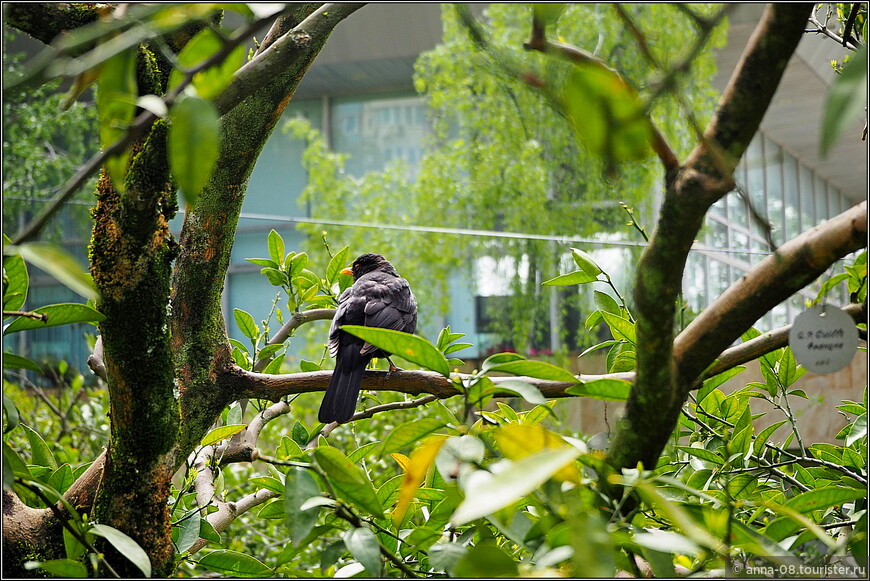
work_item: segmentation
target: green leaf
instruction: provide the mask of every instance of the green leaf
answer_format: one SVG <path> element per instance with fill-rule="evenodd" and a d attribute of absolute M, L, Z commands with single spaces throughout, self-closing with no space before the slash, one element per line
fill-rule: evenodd
<path fill-rule="evenodd" d="M 208 181 L 219 154 L 220 137 L 218 113 L 212 103 L 198 97 L 184 95 L 173 104 L 171 112 L 171 123 L 168 134 L 168 157 L 173 176 L 187 204 L 193 206 L 199 194 Z"/>
<path fill-rule="evenodd" d="M 866 490 L 862 490 L 835 486 L 828 486 L 804 492 L 790 499 L 784 506 L 802 513 L 825 509 L 861 498 L 866 497 Z"/>
<path fill-rule="evenodd" d="M 363 471 L 352 463 L 346 456 L 336 449 L 328 446 L 318 446 L 314 451 L 314 456 L 318 464 L 326 475 L 338 494 L 351 503 L 377 517 L 383 517 L 383 508 L 378 500 L 372 483 Z"/>
<path fill-rule="evenodd" d="M 12 399 L 4 393 L 3 396 L 3 411 L 6 418 L 6 425 L 3 430 L 4 435 L 19 425 L 20 421 L 20 415 L 16 405 Z M 4 368 L 5 366 L 5 358 L 9 355 L 4 353 Z"/>
<path fill-rule="evenodd" d="M 496 545 L 490 544 L 480 544 L 473 547 L 454 565 L 452 575 L 459 578 L 500 578 L 504 577 L 513 578 L 518 577 L 518 567 L 515 560 Z"/>
<path fill-rule="evenodd" d="M 603 271 L 590 255 L 583 251 L 576 248 L 571 248 L 573 258 L 578 267 L 585 273 L 590 276 L 598 277 Z"/>
<path fill-rule="evenodd" d="M 25 357 L 9 352 L 3 352 L 3 369 L 29 369 L 38 372 L 42 371 L 41 367 L 35 362 Z"/>
<path fill-rule="evenodd" d="M 844 67 L 842 73 L 836 76 L 826 95 L 821 124 L 821 137 L 820 150 L 822 157 L 826 157 L 831 148 L 842 133 L 850 124 L 856 121 L 866 105 L 867 99 L 867 45 L 863 44 Z M 854 134 L 857 139 L 860 126 L 856 125 Z"/>
<path fill-rule="evenodd" d="M 497 372 L 508 373 L 520 376 L 527 376 L 541 379 L 573 383 L 580 382 L 570 371 L 546 362 L 530 360 L 514 360 L 490 366 L 486 372 Z"/>
<path fill-rule="evenodd" d="M 50 449 L 40 434 L 26 424 L 20 424 L 25 431 L 31 448 L 31 464 L 39 466 L 49 467 L 52 469 L 57 469 L 57 463 Z"/>
<path fill-rule="evenodd" d="M 456 565 L 468 552 L 468 548 L 458 543 L 438 543 L 430 548 L 429 552 L 430 564 L 437 570 L 442 570 L 455 577 L 454 569 Z M 486 578 L 487 574 L 480 577 Z"/>
<path fill-rule="evenodd" d="M 592 276 L 581 270 L 577 270 L 567 274 L 561 275 L 549 280 L 543 282 L 542 285 L 551 286 L 568 286 L 588 283 L 599 280 L 597 276 Z"/>
<path fill-rule="evenodd" d="M 175 541 L 176 549 L 177 553 L 183 553 L 189 550 L 199 539 L 200 527 L 202 520 L 198 513 L 198 509 L 193 509 L 197 513 L 181 521 L 178 525 L 177 541 Z"/>
<path fill-rule="evenodd" d="M 208 446 L 231 437 L 246 428 L 247 424 L 233 424 L 229 425 L 220 426 L 212 430 L 203 437 L 200 443 L 201 446 Z"/>
<path fill-rule="evenodd" d="M 261 561 L 249 555 L 235 551 L 223 549 L 209 553 L 199 560 L 198 564 L 210 570 L 215 572 L 232 576 L 253 578 L 256 577 L 272 577 L 273 571 Z"/>
<path fill-rule="evenodd" d="M 628 397 L 633 383 L 626 380 L 608 378 L 598 379 L 599 380 L 588 381 L 578 385 L 569 387 L 565 394 L 582 396 L 600 400 L 615 401 L 625 401 Z"/>
<path fill-rule="evenodd" d="M 89 528 L 89 533 L 95 534 L 104 538 L 116 549 L 128 559 L 147 577 L 151 577 L 151 562 L 146 552 L 134 540 L 124 533 L 112 527 L 102 524 L 96 524 Z"/>
<path fill-rule="evenodd" d="M 64 463 L 54 471 L 48 479 L 47 484 L 62 494 L 66 492 L 75 480 L 72 470 L 69 464 Z"/>
<path fill-rule="evenodd" d="M 241 45 L 236 48 L 219 63 L 195 74 L 192 80 L 192 84 L 196 89 L 198 95 L 205 99 L 212 99 L 221 93 L 231 81 L 234 73 L 244 62 L 245 54 L 245 47 Z M 207 59 L 220 51 L 223 47 L 224 42 L 212 28 L 205 28 L 188 41 L 177 57 L 179 67 L 188 70 L 198 67 Z M 170 90 L 177 86 L 183 79 L 185 75 L 178 69 L 173 69 L 170 75 L 169 84 Z"/>
<path fill-rule="evenodd" d="M 26 464 L 15 450 L 13 450 L 4 440 L 3 445 L 3 483 L 4 489 L 10 489 L 14 481 L 14 477 L 18 475 L 31 480 L 32 477 Z"/>
<path fill-rule="evenodd" d="M 601 291 L 595 290 L 594 293 L 594 302 L 599 310 L 621 316 L 622 310 L 614 298 L 608 294 Z"/>
<path fill-rule="evenodd" d="M 781 426 L 787 422 L 787 420 L 783 420 L 775 423 L 762 430 L 756 437 L 753 446 L 753 453 L 757 456 L 762 455 L 766 444 L 772 434 Z"/>
<path fill-rule="evenodd" d="M 290 261 L 289 270 L 291 277 L 296 277 L 302 275 L 303 271 L 309 262 L 309 258 L 306 252 L 301 252 L 301 253 L 293 255 Z M 306 271 L 307 275 L 303 275 L 303 278 L 316 285 L 320 282 L 318 278 L 314 276 L 312 281 L 310 277 L 313 273 Z"/>
<path fill-rule="evenodd" d="M 97 83 L 97 94 L 96 103 L 99 126 L 101 148 L 106 149 L 121 138 L 134 118 L 137 98 L 136 66 L 137 52 L 133 47 L 118 53 L 105 61 L 102 65 Z M 130 150 L 126 149 L 123 153 L 111 157 L 105 162 L 106 169 L 117 191 L 123 192 Z"/>
<path fill-rule="evenodd" d="M 855 442 L 867 436 L 867 413 L 859 415 L 853 423 L 849 434 L 845 440 L 846 446 L 850 446 Z"/>
<path fill-rule="evenodd" d="M 455 343 L 447 346 L 443 351 L 445 355 L 448 355 L 467 348 L 474 347 L 472 343 L 463 342 L 461 343 Z"/>
<path fill-rule="evenodd" d="M 466 492 L 466 496 L 451 518 L 453 526 L 460 526 L 471 521 L 491 514 L 513 503 L 534 491 L 554 474 L 578 457 L 582 451 L 572 446 L 566 446 L 561 448 L 545 449 L 512 462 L 507 468 L 478 482 Z"/>
<path fill-rule="evenodd" d="M 615 339 L 620 340 L 625 340 L 634 345 L 636 340 L 634 324 L 628 320 L 620 316 L 604 311 L 602 311 L 602 317 L 608 325 Z"/>
<path fill-rule="evenodd" d="M 316 523 L 320 511 L 311 509 L 305 510 L 301 508 L 310 498 L 320 496 L 320 489 L 308 470 L 297 467 L 290 467 L 286 474 L 283 494 L 284 502 L 284 523 L 294 546 L 298 547 L 311 531 Z"/>
<path fill-rule="evenodd" d="M 23 317 L 19 317 L 12 321 L 4 330 L 4 334 L 22 331 L 76 323 L 95 323 L 104 320 L 105 316 L 89 306 L 73 303 L 64 303 L 44 306 L 34 310 L 35 313 L 48 315 L 47 321 Z"/>
<path fill-rule="evenodd" d="M 300 362 L 300 370 L 303 372 L 313 372 L 322 370 L 322 368 L 319 364 L 303 359 Z"/>
<path fill-rule="evenodd" d="M 297 420 L 294 424 L 291 432 L 291 436 L 294 441 L 301 447 L 307 445 L 311 437 L 309 433 L 304 426 Z"/>
<path fill-rule="evenodd" d="M 450 370 L 447 361 L 437 348 L 424 338 L 407 333 L 386 329 L 352 325 L 342 325 L 342 330 L 362 339 L 389 353 L 394 354 L 420 366 L 437 372 L 444 376 L 449 378 Z"/>
<path fill-rule="evenodd" d="M 724 459 L 720 454 L 706 449 L 688 446 L 676 446 L 677 449 L 691 456 L 693 456 L 705 461 L 718 465 L 724 465 Z"/>
<path fill-rule="evenodd" d="M 245 260 L 259 266 L 272 268 L 277 270 L 281 266 L 274 261 L 270 259 L 260 258 L 246 258 Z"/>
<path fill-rule="evenodd" d="M 490 356 L 485 359 L 481 366 L 481 371 L 485 373 L 495 365 L 512 361 L 521 360 L 525 360 L 525 358 L 517 353 L 509 352 L 505 352 L 501 353 L 497 353 Z"/>
<path fill-rule="evenodd" d="M 276 354 L 284 348 L 284 344 L 271 344 L 265 346 L 257 352 L 257 360 L 269 359 L 273 358 Z"/>
<path fill-rule="evenodd" d="M 261 272 L 269 281 L 273 286 L 280 287 L 288 286 L 290 280 L 287 275 L 283 271 L 269 267 L 261 269 Z"/>
<path fill-rule="evenodd" d="M 3 308 L 6 311 L 18 311 L 25 303 L 29 285 L 29 277 L 26 265 L 23 258 L 18 254 L 13 253 L 10 247 L 4 244 L 4 254 L 11 254 L 4 257 L 3 265 L 4 275 L 4 285 Z"/>
<path fill-rule="evenodd" d="M 333 283 L 337 280 L 341 270 L 345 268 L 347 263 L 349 251 L 349 247 L 345 246 L 334 255 L 329 262 L 326 271 L 326 277 L 327 285 L 331 287 Z"/>
<path fill-rule="evenodd" d="M 563 107 L 579 139 L 590 152 L 603 156 L 609 161 L 620 161 L 639 160 L 649 155 L 652 130 L 649 120 L 644 113 L 644 104 L 637 94 L 617 73 L 598 63 L 576 63 L 570 74 L 561 96 Z"/>
<path fill-rule="evenodd" d="M 547 399 L 543 396 L 537 387 L 525 381 L 514 379 L 510 379 L 501 381 L 497 384 L 497 389 L 515 393 L 531 404 L 539 404 L 546 403 Z"/>
<path fill-rule="evenodd" d="M 345 545 L 355 559 L 363 565 L 370 575 L 377 577 L 381 575 L 380 545 L 376 536 L 368 528 L 358 527 L 346 531 L 342 536 Z"/>
<path fill-rule="evenodd" d="M 41 569 L 56 577 L 67 578 L 85 578 L 89 577 L 87 569 L 84 564 L 78 561 L 70 559 L 54 559 L 56 560 L 43 561 L 39 562 L 35 561 L 28 561 L 24 564 L 24 568 L 30 570 L 37 569 Z"/>
<path fill-rule="evenodd" d="M 698 391 L 696 398 L 697 403 L 701 404 L 708 394 L 733 377 L 743 372 L 747 368 L 740 366 L 738 366 L 722 372 L 705 380 L 702 386 Z"/>
<path fill-rule="evenodd" d="M 426 436 L 432 434 L 446 425 L 443 421 L 433 418 L 420 418 L 403 423 L 394 428 L 383 441 L 383 451 L 385 454 L 395 452 L 408 447 L 412 446 L 420 441 Z"/>
<path fill-rule="evenodd" d="M 252 340 L 256 340 L 259 335 L 259 329 L 251 315 L 245 311 L 237 308 L 234 308 L 234 318 L 241 332 L 247 337 Z"/>
<path fill-rule="evenodd" d="M 285 488 L 285 484 L 277 478 L 273 476 L 259 476 L 255 477 L 249 477 L 247 482 L 259 488 L 269 490 L 278 494 L 282 494 Z"/>
<path fill-rule="evenodd" d="M 285 244 L 283 239 L 279 233 L 273 229 L 268 233 L 267 242 L 270 258 L 278 265 L 283 265 L 285 257 Z"/>

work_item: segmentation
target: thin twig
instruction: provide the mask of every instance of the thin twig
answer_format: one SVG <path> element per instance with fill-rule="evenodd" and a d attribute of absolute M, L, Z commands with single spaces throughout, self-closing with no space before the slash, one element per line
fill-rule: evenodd
<path fill-rule="evenodd" d="M 44 322 L 48 322 L 48 314 L 39 313 L 26 311 L 3 311 L 3 317 L 17 317 L 21 316 L 32 319 L 37 320 Z"/>

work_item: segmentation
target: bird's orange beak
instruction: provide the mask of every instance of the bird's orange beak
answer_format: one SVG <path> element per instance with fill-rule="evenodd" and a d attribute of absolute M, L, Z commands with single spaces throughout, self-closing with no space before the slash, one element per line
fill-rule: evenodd
<path fill-rule="evenodd" d="M 340 271 L 340 274 L 351 275 L 352 275 L 352 269 L 351 267 L 347 267 Z"/>

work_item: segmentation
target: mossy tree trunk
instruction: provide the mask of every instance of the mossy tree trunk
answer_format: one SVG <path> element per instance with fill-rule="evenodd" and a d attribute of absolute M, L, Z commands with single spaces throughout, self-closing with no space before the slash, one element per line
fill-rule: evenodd
<path fill-rule="evenodd" d="M 216 168 L 195 207 L 186 214 L 179 245 L 170 232 L 169 223 L 178 208 L 167 160 L 167 122 L 158 119 L 130 146 L 131 160 L 122 194 L 117 191 L 105 171 L 98 182 L 90 256 L 91 271 L 100 296 L 97 306 L 106 317 L 100 326 L 110 405 L 110 441 L 95 470 L 88 470 L 86 486 L 89 490 L 77 505 L 98 521 L 121 530 L 134 539 L 149 555 L 154 576 L 168 576 L 175 566 L 168 507 L 171 478 L 233 397 L 218 379 L 231 363 L 220 304 L 223 283 L 246 187 L 258 155 L 292 97 L 293 92 L 335 25 L 359 6 L 348 5 L 323 13 L 288 43 L 284 36 L 320 8 L 321 4 L 299 4 L 279 18 L 257 50 L 260 55 L 274 42 L 283 40 L 281 61 L 266 73 L 248 74 L 242 87 L 233 86 L 232 99 L 217 103 L 221 118 L 221 149 Z M 62 530 L 53 514 L 24 507 L 10 494 L 3 504 L 22 519 L 4 518 L 4 548 L 16 552 L 13 560 L 4 559 L 8 572 L 27 573 L 22 567 L 24 560 L 63 558 Z M 97 10 L 74 5 L 20 4 L 8 9 L 7 23 L 48 44 L 60 33 L 97 20 Z M 169 68 L 165 58 L 140 46 L 137 72 L 139 94 L 165 94 Z M 127 558 L 108 559 L 121 577 L 141 577 L 141 573 Z M 177 52 L 204 22 L 188 27 L 168 44 Z"/>

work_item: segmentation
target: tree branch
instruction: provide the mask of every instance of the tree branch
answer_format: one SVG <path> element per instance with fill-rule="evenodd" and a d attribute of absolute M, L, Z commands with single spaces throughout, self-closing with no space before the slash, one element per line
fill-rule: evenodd
<path fill-rule="evenodd" d="M 615 468 L 635 468 L 639 462 L 648 468 L 654 467 L 677 421 L 686 396 L 685 381 L 692 382 L 733 340 L 715 345 L 717 349 L 693 375 L 677 374 L 673 340 L 676 300 L 681 290 L 686 259 L 710 206 L 733 188 L 733 171 L 756 132 L 803 32 L 808 15 L 808 6 L 769 5 L 748 44 L 702 140 L 677 175 L 668 181 L 657 227 L 637 266 L 635 290 L 636 337 L 638 346 L 635 384 L 626 403 L 625 413 L 618 426 L 606 461 Z M 719 149 L 728 157 L 723 166 Z"/>
<path fill-rule="evenodd" d="M 865 246 L 867 238 L 867 202 L 862 203 L 810 230 L 785 244 L 727 290 L 695 319 L 674 341 L 673 351 L 677 364 L 680 383 L 687 386 L 693 385 L 697 377 L 734 341 L 764 314 L 813 281 L 822 274 L 838 259 Z"/>
<path fill-rule="evenodd" d="M 274 375 L 251 372 L 234 366 L 223 374 L 220 380 L 234 395 L 235 399 L 252 398 L 276 401 L 283 396 L 327 390 L 333 371 L 304 372 L 284 375 Z M 383 391 L 387 390 L 413 395 L 430 394 L 439 399 L 445 399 L 462 393 L 451 380 L 436 372 L 399 370 L 391 372 L 375 370 L 370 370 L 365 373 L 362 385 L 363 390 Z M 579 375 L 576 383 L 545 380 L 528 377 L 491 377 L 496 386 L 503 381 L 517 379 L 530 383 L 539 389 L 544 397 L 550 398 L 573 397 L 565 393 L 566 389 L 577 384 L 605 378 L 631 380 L 633 373 L 614 373 L 603 375 Z M 494 397 L 516 397 L 516 393 L 508 390 L 494 393 Z M 459 380 L 472 378 L 467 374 L 453 374 L 453 378 Z"/>
<path fill-rule="evenodd" d="M 701 382 L 705 379 L 742 364 L 757 359 L 766 354 L 788 345 L 789 334 L 793 325 L 788 325 L 766 332 L 751 340 L 741 343 L 722 352 L 713 366 L 706 369 L 694 386 L 695 388 L 700 387 Z M 866 304 L 853 304 L 843 307 L 843 311 L 852 317 L 856 323 L 865 322 L 867 315 Z M 680 343 L 681 335 L 676 338 L 675 343 Z"/>
<path fill-rule="evenodd" d="M 282 327 L 267 343 L 267 345 L 280 344 L 284 342 L 297 328 L 304 324 L 317 320 L 330 320 L 334 317 L 335 309 L 313 309 L 295 312 L 287 322 Z M 259 372 L 267 367 L 272 358 L 259 359 L 254 366 L 254 371 Z"/>
<path fill-rule="evenodd" d="M 311 39 L 326 35 L 342 20 L 365 5 L 364 3 L 324 4 L 291 30 L 275 41 L 265 50 L 258 54 L 235 73 L 233 80 L 219 96 L 215 98 L 214 103 L 218 111 L 222 115 L 231 110 L 243 100 L 289 68 L 295 62 L 307 52 L 298 49 L 310 43 Z"/>
<path fill-rule="evenodd" d="M 725 89 L 713 118 L 705 133 L 706 142 L 717 144 L 728 157 L 729 173 L 736 167 L 752 139 L 757 132 L 764 116 L 768 109 L 789 61 L 803 35 L 804 28 L 813 8 L 813 4 L 780 4 L 774 3 L 767 6 L 761 20 L 752 35 Z M 703 167 L 710 163 L 698 163 L 705 158 L 710 159 L 711 152 L 703 141 L 687 161 L 687 165 Z"/>

